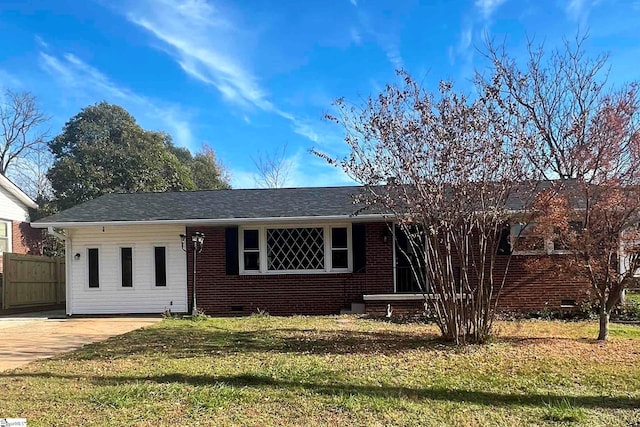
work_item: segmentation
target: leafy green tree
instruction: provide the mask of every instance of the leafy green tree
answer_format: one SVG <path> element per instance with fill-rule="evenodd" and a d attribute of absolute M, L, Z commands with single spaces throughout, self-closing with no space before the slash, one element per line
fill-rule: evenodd
<path fill-rule="evenodd" d="M 226 189 L 230 188 L 229 177 L 226 169 L 219 161 L 214 150 L 208 145 L 204 144 L 199 152 L 192 156 L 191 152 L 186 148 L 178 147 L 168 141 L 167 147 L 183 164 L 189 167 L 191 174 L 191 178 L 197 190 L 222 189 Z"/>
<path fill-rule="evenodd" d="M 122 107 L 103 102 L 85 108 L 65 124 L 62 133 L 49 142 L 49 146 L 55 158 L 54 164 L 48 173 L 58 209 L 64 209 L 95 198 L 105 193 L 124 192 L 192 190 L 196 188 L 189 166 L 183 164 L 167 146 L 171 143 L 170 136 L 162 132 L 148 131 L 141 128 L 130 114 Z"/>

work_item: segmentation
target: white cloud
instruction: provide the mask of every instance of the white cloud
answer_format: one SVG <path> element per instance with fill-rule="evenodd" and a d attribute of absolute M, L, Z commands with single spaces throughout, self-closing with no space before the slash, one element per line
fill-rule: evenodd
<path fill-rule="evenodd" d="M 390 43 L 385 43 L 383 47 L 388 60 L 389 60 L 395 69 L 400 69 L 404 68 L 404 64 L 398 45 L 395 43 L 388 42 Z"/>
<path fill-rule="evenodd" d="M 7 70 L 0 69 L 0 89 L 19 89 L 23 87 L 22 81 L 16 76 L 6 71 Z"/>
<path fill-rule="evenodd" d="M 568 17 L 575 21 L 579 21 L 583 24 L 586 24 L 590 10 L 599 3 L 599 0 L 568 0 L 568 1 L 565 7 L 565 11 Z"/>
<path fill-rule="evenodd" d="M 177 145 L 193 148 L 193 137 L 189 122 L 183 118 L 184 114 L 177 105 L 164 105 L 160 102 L 138 94 L 127 88 L 119 85 L 99 70 L 93 67 L 71 53 L 67 53 L 61 56 L 56 56 L 41 51 L 39 55 L 41 68 L 55 78 L 64 89 L 84 102 L 91 103 L 105 99 L 110 102 L 122 103 L 125 108 L 135 110 L 135 112 L 143 115 L 155 123 L 168 127 L 167 132 L 172 135 Z"/>
<path fill-rule="evenodd" d="M 49 44 L 40 36 L 36 34 L 34 37 L 34 39 L 37 45 L 41 48 L 45 49 L 49 48 Z"/>
<path fill-rule="evenodd" d="M 470 27 L 466 27 L 461 33 L 460 38 L 458 46 L 459 51 L 466 51 L 471 46 L 472 40 L 472 28 Z"/>
<path fill-rule="evenodd" d="M 486 20 L 490 19 L 493 14 L 506 0 L 476 0 L 475 3 L 476 8 L 478 8 L 482 14 L 484 19 Z"/>
<path fill-rule="evenodd" d="M 352 40 L 355 44 L 360 45 L 362 42 L 362 38 L 358 30 L 357 29 L 352 27 L 350 30 L 350 35 Z"/>
<path fill-rule="evenodd" d="M 243 32 L 219 10 L 204 0 L 156 0 L 152 2 L 147 0 L 134 3 L 139 8 L 125 12 L 128 20 L 146 31 L 164 44 L 163 48 L 181 68 L 187 74 L 198 81 L 216 88 L 224 99 L 245 109 L 256 108 L 263 111 L 273 113 L 290 121 L 294 132 L 317 142 L 319 136 L 292 114 L 280 110 L 269 98 L 267 94 L 261 87 L 256 76 L 251 72 L 244 58 L 241 40 Z"/>
<path fill-rule="evenodd" d="M 358 5 L 357 0 L 350 0 L 350 3 L 355 7 L 359 6 Z"/>

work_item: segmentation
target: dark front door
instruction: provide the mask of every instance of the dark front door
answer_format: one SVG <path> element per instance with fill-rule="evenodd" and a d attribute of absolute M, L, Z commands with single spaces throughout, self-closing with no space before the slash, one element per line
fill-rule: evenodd
<path fill-rule="evenodd" d="M 406 234 L 402 231 L 400 227 L 395 226 L 395 265 L 396 293 L 419 293 L 423 292 L 414 272 L 412 268 L 412 263 L 415 268 L 424 268 L 424 262 L 421 262 L 414 245 L 411 245 Z"/>

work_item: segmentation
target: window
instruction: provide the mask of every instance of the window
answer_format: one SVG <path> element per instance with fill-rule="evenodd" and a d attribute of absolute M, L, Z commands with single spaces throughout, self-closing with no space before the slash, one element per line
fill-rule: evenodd
<path fill-rule="evenodd" d="M 244 230 L 243 236 L 243 240 L 244 246 L 243 245 L 244 255 L 244 270 L 250 270 L 255 271 L 260 270 L 260 259 L 259 230 Z"/>
<path fill-rule="evenodd" d="M 264 226 L 241 229 L 239 250 L 240 266 L 240 272 L 245 274 L 268 273 L 298 273 L 349 272 L 352 268 L 352 262 L 351 225 L 328 225 L 323 226 L 278 227 L 272 226 Z"/>
<path fill-rule="evenodd" d="M 526 224 L 516 223 L 511 227 L 512 239 L 512 246 L 516 252 L 544 252 L 546 248 L 544 237 L 534 232 L 535 224 Z"/>
<path fill-rule="evenodd" d="M 89 288 L 99 288 L 99 252 L 98 248 L 90 248 L 87 250 L 88 268 L 88 284 Z"/>
<path fill-rule="evenodd" d="M 531 223 L 526 225 L 517 223 L 511 226 L 511 240 L 513 249 L 516 254 L 539 254 L 543 253 L 552 254 L 560 254 L 567 253 L 568 249 L 566 242 L 559 236 L 559 230 L 554 230 L 553 235 L 546 237 L 535 231 L 535 224 Z M 579 221 L 569 221 L 569 233 L 578 234 L 582 232 L 583 227 L 583 222 Z"/>
<path fill-rule="evenodd" d="M 553 240 L 553 251 L 565 251 L 569 250 L 567 243 L 563 237 L 558 229 L 554 230 L 556 235 Z M 581 221 L 569 221 L 568 226 L 569 236 L 577 236 L 581 234 L 585 224 Z"/>
<path fill-rule="evenodd" d="M 267 243 L 266 247 L 267 255 L 267 269 L 270 271 L 303 270 L 323 270 L 325 266 L 324 229 L 319 227 L 313 228 L 271 228 L 266 230 L 267 238 Z"/>
<path fill-rule="evenodd" d="M 159 247 L 154 247 L 155 269 L 155 286 L 162 287 L 167 286 L 166 261 L 166 247 L 163 246 Z"/>
<path fill-rule="evenodd" d="M 121 283 L 122 287 L 133 287 L 133 252 L 131 247 L 120 247 L 121 269 Z"/>
<path fill-rule="evenodd" d="M 8 236 L 9 228 L 9 224 L 6 222 L 1 222 L 0 220 L 0 255 L 4 252 L 8 252 L 10 250 L 9 245 L 9 234 Z"/>
<path fill-rule="evenodd" d="M 348 269 L 349 265 L 348 235 L 348 231 L 346 227 L 335 227 L 331 229 L 331 257 L 332 261 L 331 265 L 333 270 L 340 269 Z"/>

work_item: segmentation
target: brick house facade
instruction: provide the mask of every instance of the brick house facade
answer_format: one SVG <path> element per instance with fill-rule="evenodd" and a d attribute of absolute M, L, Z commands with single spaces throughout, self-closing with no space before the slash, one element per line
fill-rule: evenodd
<path fill-rule="evenodd" d="M 229 274 L 226 269 L 225 227 L 187 227 L 188 237 L 199 231 L 206 235 L 203 251 L 197 256 L 196 269 L 197 305 L 205 312 L 212 315 L 245 315 L 262 310 L 274 315 L 287 315 L 296 314 L 319 315 L 336 314 L 354 302 L 365 302 L 367 313 L 385 313 L 389 303 L 394 311 L 415 311 L 423 308 L 424 300 L 420 297 L 404 300 L 393 297 L 364 301 L 362 297 L 394 294 L 393 244 L 391 240 L 384 242 L 382 237 L 388 230 L 387 223 L 363 223 L 366 239 L 366 267 L 364 271 L 344 274 L 285 274 L 251 275 Z M 548 263 L 549 269 L 532 269 L 528 263 L 540 256 L 526 255 L 514 255 L 511 259 L 505 285 L 500 292 L 498 310 L 528 312 L 546 309 L 552 310 L 571 309 L 586 301 L 589 297 L 590 283 L 563 276 L 552 266 L 556 263 Z M 187 278 L 188 296 L 193 294 L 193 252 L 187 252 Z M 505 268 L 508 257 L 497 257 L 499 264 L 495 269 Z"/>
<path fill-rule="evenodd" d="M 351 302 L 361 301 L 363 294 L 393 292 L 393 246 L 391 242 L 384 243 L 381 236 L 388 227 L 385 223 L 364 223 L 366 250 L 366 265 L 364 271 L 351 273 L 319 274 L 276 274 L 254 275 L 228 274 L 226 270 L 225 227 L 187 227 L 187 236 L 197 231 L 205 233 L 206 237 L 203 250 L 198 256 L 196 262 L 196 281 L 198 304 L 206 313 L 217 315 L 253 314 L 258 310 L 263 310 L 273 315 L 308 314 L 335 314 L 348 307 Z M 192 295 L 193 283 L 193 252 L 187 252 L 187 277 L 188 295 Z"/>
<path fill-rule="evenodd" d="M 208 314 L 221 316 L 246 315 L 262 311 L 275 315 L 302 314 L 306 315 L 337 314 L 342 310 L 364 305 L 367 311 L 384 311 L 389 304 L 396 310 L 422 307 L 424 295 L 406 287 L 407 278 L 396 254 L 399 240 L 387 222 L 391 219 L 383 213 L 368 212 L 355 215 L 354 194 L 362 190 L 358 187 L 224 190 L 164 193 L 109 194 L 33 223 L 36 228 L 54 227 L 66 234 L 67 290 L 67 314 L 99 314 L 191 312 L 193 289 L 193 237 L 196 232 L 206 235 L 203 246 L 195 261 L 197 307 Z M 510 259 L 509 274 L 499 297 L 499 309 L 512 311 L 555 310 L 574 307 L 588 298 L 589 284 L 561 276 L 555 262 L 565 255 L 521 254 L 498 256 L 497 262 L 503 265 Z M 530 264 L 537 259 L 551 261 L 536 267 Z"/>

